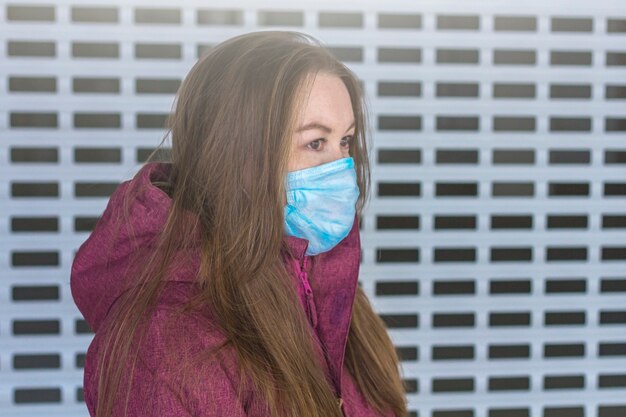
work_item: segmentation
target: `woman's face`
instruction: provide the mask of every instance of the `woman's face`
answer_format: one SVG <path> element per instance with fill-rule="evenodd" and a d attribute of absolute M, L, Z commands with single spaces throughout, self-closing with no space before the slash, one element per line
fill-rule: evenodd
<path fill-rule="evenodd" d="M 316 77 L 307 101 L 304 105 L 304 113 L 292 138 L 292 145 L 288 172 L 312 167 L 350 156 L 349 146 L 355 132 L 353 109 L 348 91 L 339 77 L 321 72 Z"/>

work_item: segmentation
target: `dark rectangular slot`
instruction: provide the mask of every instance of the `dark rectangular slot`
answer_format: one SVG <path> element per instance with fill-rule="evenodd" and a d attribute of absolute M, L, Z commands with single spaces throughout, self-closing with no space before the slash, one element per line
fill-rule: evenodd
<path fill-rule="evenodd" d="M 152 24 L 181 24 L 181 10 L 177 8 L 154 8 L 134 7 L 134 19 L 135 23 Z"/>
<path fill-rule="evenodd" d="M 549 95 L 551 99 L 592 99 L 592 86 L 588 84 L 579 84 L 575 85 L 569 84 L 550 84 Z"/>
<path fill-rule="evenodd" d="M 40 112 L 10 112 L 10 127 L 15 128 L 58 128 L 58 113 Z"/>
<path fill-rule="evenodd" d="M 531 316 L 529 312 L 497 312 L 493 313 L 489 313 L 489 327 L 498 327 L 521 326 L 531 326 Z"/>
<path fill-rule="evenodd" d="M 420 14 L 403 13 L 399 14 L 393 13 L 378 13 L 378 28 L 383 29 L 422 29 L 422 15 Z"/>
<path fill-rule="evenodd" d="M 530 377 L 489 377 L 488 384 L 488 390 L 497 392 L 500 391 L 526 391 L 530 390 Z"/>
<path fill-rule="evenodd" d="M 589 117 L 550 117 L 549 122 L 549 130 L 552 132 L 590 132 L 592 127 L 592 119 Z"/>
<path fill-rule="evenodd" d="M 59 197 L 59 184 L 56 182 L 39 182 L 33 183 L 17 182 L 11 182 L 11 196 L 17 198 L 38 198 Z"/>
<path fill-rule="evenodd" d="M 493 65 L 512 65 L 535 66 L 537 61 L 536 51 L 532 49 L 499 49 L 495 48 L 493 52 Z"/>
<path fill-rule="evenodd" d="M 401 361 L 417 361 L 419 356 L 418 352 L 418 348 L 415 346 L 396 346 L 395 348 L 398 355 Z"/>
<path fill-rule="evenodd" d="M 113 192 L 118 187 L 119 183 L 115 182 L 76 182 L 74 185 L 74 194 L 76 198 L 106 197 L 110 197 Z"/>
<path fill-rule="evenodd" d="M 260 10 L 257 13 L 257 24 L 260 26 L 296 26 L 300 27 L 304 25 L 304 16 L 303 12 L 299 11 L 261 10 Z"/>
<path fill-rule="evenodd" d="M 72 57 L 83 58 L 120 58 L 120 48 L 118 43 L 110 42 L 71 42 L 71 51 Z"/>
<path fill-rule="evenodd" d="M 379 149 L 378 154 L 378 164 L 421 164 L 421 149 Z"/>
<path fill-rule="evenodd" d="M 626 278 L 604 278 L 601 280 L 600 293 L 617 293 L 626 292 Z"/>
<path fill-rule="evenodd" d="M 529 164 L 531 165 L 535 163 L 535 151 L 532 149 L 494 149 L 492 155 L 492 161 L 494 165 L 499 164 Z"/>
<path fill-rule="evenodd" d="M 56 43 L 52 41 L 8 41 L 7 56 L 24 57 L 56 57 Z"/>
<path fill-rule="evenodd" d="M 609 356 L 622 356 L 626 357 L 626 343 L 614 342 L 601 342 L 599 345 L 598 356 L 602 357 Z"/>
<path fill-rule="evenodd" d="M 610 33 L 626 33 L 626 19 L 614 18 L 608 18 L 607 21 L 607 32 Z M 626 412 L 623 414 L 626 415 Z"/>
<path fill-rule="evenodd" d="M 606 66 L 625 66 L 626 64 L 626 53 L 618 52 L 606 52 Z"/>
<path fill-rule="evenodd" d="M 436 116 L 436 131 L 479 131 L 479 123 L 480 119 L 476 116 Z"/>
<path fill-rule="evenodd" d="M 536 89 L 535 84 L 529 83 L 502 83 L 494 82 L 492 92 L 493 98 L 536 98 Z"/>
<path fill-rule="evenodd" d="M 533 256 L 532 247 L 498 247 L 494 248 L 490 248 L 490 261 L 493 262 L 528 262 L 532 261 Z"/>
<path fill-rule="evenodd" d="M 414 229 L 416 230 L 420 228 L 420 218 L 417 216 L 381 216 L 376 217 L 377 222 L 376 227 L 377 230 L 401 230 Z"/>
<path fill-rule="evenodd" d="M 453 15 L 449 14 L 447 15 L 436 15 L 436 26 L 437 30 L 473 30 L 475 31 L 480 29 L 480 15 Z"/>
<path fill-rule="evenodd" d="M 560 150 L 556 149 L 551 149 L 549 152 L 549 164 L 582 164 L 586 165 L 590 164 L 591 160 L 591 150 L 584 150 L 564 149 Z"/>
<path fill-rule="evenodd" d="M 548 311 L 544 313 L 544 326 L 551 326 L 586 325 L 586 313 L 583 311 Z"/>
<path fill-rule="evenodd" d="M 12 257 L 11 265 L 14 267 L 56 267 L 60 266 L 60 256 L 58 251 L 15 251 L 11 253 Z"/>
<path fill-rule="evenodd" d="M 9 21 L 25 21 L 48 22 L 55 22 L 55 10 L 54 6 L 26 5 L 14 5 L 10 4 L 6 6 L 6 19 Z"/>
<path fill-rule="evenodd" d="M 550 53 L 550 65 L 553 66 L 561 65 L 562 66 L 592 66 L 592 51 L 567 51 L 551 50 Z"/>
<path fill-rule="evenodd" d="M 490 281 L 490 294 L 494 295 L 499 294 L 531 294 L 531 281 L 527 279 L 513 280 L 494 280 L 496 279 Z"/>
<path fill-rule="evenodd" d="M 434 393 L 439 392 L 470 392 L 474 391 L 474 378 L 434 378 L 432 384 L 432 390 Z"/>
<path fill-rule="evenodd" d="M 583 389 L 585 386 L 585 375 L 548 375 L 544 377 L 543 383 L 544 385 L 544 390 L 567 389 Z"/>
<path fill-rule="evenodd" d="M 588 257 L 588 251 L 587 247 L 546 247 L 546 261 L 587 261 Z"/>
<path fill-rule="evenodd" d="M 480 87 L 478 83 L 463 83 L 459 82 L 455 83 L 451 82 L 437 82 L 436 87 L 435 97 L 470 97 L 475 98 L 479 97 L 479 87 Z"/>
<path fill-rule="evenodd" d="M 89 147 L 78 147 L 74 149 L 74 161 L 78 163 L 121 163 L 121 148 L 105 148 L 101 147 L 97 148 Z"/>
<path fill-rule="evenodd" d="M 74 113 L 73 118 L 73 123 L 74 127 L 79 129 L 84 128 L 113 129 L 117 129 L 121 128 L 121 113 Z"/>
<path fill-rule="evenodd" d="M 474 280 L 449 280 L 443 281 L 435 280 L 433 283 L 433 295 L 460 295 L 475 294 L 476 290 L 476 284 Z"/>
<path fill-rule="evenodd" d="M 381 318 L 388 328 L 417 328 L 419 323 L 418 316 L 417 314 L 380 314 Z"/>
<path fill-rule="evenodd" d="M 626 310 L 615 310 L 611 311 L 601 310 L 599 319 L 600 325 L 622 325 L 626 324 Z"/>
<path fill-rule="evenodd" d="M 54 147 L 11 147 L 10 156 L 11 163 L 59 163 L 58 148 Z"/>
<path fill-rule="evenodd" d="M 604 164 L 626 164 L 626 150 L 610 149 L 606 149 L 604 155 Z"/>
<path fill-rule="evenodd" d="M 434 313 L 432 316 L 432 322 L 431 326 L 434 328 L 461 327 L 475 327 L 475 313 L 471 312 L 469 313 Z"/>
<path fill-rule="evenodd" d="M 229 9 L 197 9 L 196 23 L 199 25 L 216 25 L 239 26 L 243 25 L 243 10 Z"/>
<path fill-rule="evenodd" d="M 534 117 L 514 116 L 493 116 L 493 131 L 498 132 L 534 132 L 536 129 L 536 121 Z"/>
<path fill-rule="evenodd" d="M 433 226 L 434 230 L 476 230 L 477 226 L 477 217 L 473 215 L 463 216 L 465 215 L 452 215 L 448 216 L 442 215 L 435 215 L 434 222 Z"/>
<path fill-rule="evenodd" d="M 476 248 L 434 248 L 433 255 L 433 262 L 476 262 L 477 253 L 476 252 Z"/>
<path fill-rule="evenodd" d="M 61 403 L 61 388 L 16 388 L 13 393 L 13 402 L 16 404 L 27 404 L 50 403 Z"/>
<path fill-rule="evenodd" d="M 438 197 L 454 197 L 459 196 L 466 197 L 474 197 L 478 196 L 478 182 L 470 182 L 460 183 L 456 182 L 452 183 L 442 182 L 435 182 L 435 195 Z"/>
<path fill-rule="evenodd" d="M 13 368 L 17 370 L 30 369 L 60 369 L 61 365 L 61 358 L 59 354 L 55 353 L 49 354 L 15 354 L 13 357 Z"/>
<path fill-rule="evenodd" d="M 530 408 L 490 408 L 489 410 L 488 417 L 530 417 Z"/>
<path fill-rule="evenodd" d="M 404 263 L 418 263 L 420 259 L 419 253 L 418 249 L 398 249 L 377 249 L 377 253 L 376 260 L 377 263 L 393 263 L 397 262 Z"/>
<path fill-rule="evenodd" d="M 401 281 L 380 281 L 376 283 L 376 296 L 382 296 L 399 295 L 403 296 L 410 295 L 418 295 L 418 281 L 411 281 L 407 282 Z"/>
<path fill-rule="evenodd" d="M 12 299 L 14 302 L 27 301 L 59 301 L 59 288 L 57 285 L 39 286 L 28 286 L 24 285 L 22 286 L 16 286 L 12 287 Z"/>
<path fill-rule="evenodd" d="M 394 63 L 411 63 L 416 64 L 422 62 L 422 50 L 418 48 L 399 48 L 379 47 L 378 49 L 377 62 Z"/>
<path fill-rule="evenodd" d="M 556 17 L 551 17 L 551 32 L 593 32 L 593 18 L 586 18 Z"/>
<path fill-rule="evenodd" d="M 145 43 L 135 43 L 135 58 L 140 59 L 163 59 L 180 60 L 182 57 L 182 46 L 179 44 Z"/>
<path fill-rule="evenodd" d="M 479 155 L 478 150 L 472 149 L 436 149 L 436 164 L 468 164 L 475 165 L 479 163 Z"/>
<path fill-rule="evenodd" d="M 579 215 L 581 216 L 573 215 L 568 216 L 566 215 L 548 215 L 546 225 L 546 229 L 588 229 L 588 219 L 587 215 Z"/>
<path fill-rule="evenodd" d="M 586 293 L 587 289 L 587 283 L 585 279 L 547 279 L 545 283 L 545 294 L 571 293 Z"/>
<path fill-rule="evenodd" d="M 479 64 L 479 49 L 471 49 L 451 48 L 436 48 L 436 64 Z"/>
<path fill-rule="evenodd" d="M 111 93 L 115 94 L 121 92 L 120 79 L 118 78 L 81 77 L 74 77 L 72 80 L 72 92 L 77 93 L 106 94 Z"/>
<path fill-rule="evenodd" d="M 530 345 L 526 344 L 522 344 L 520 345 L 489 345 L 489 359 L 508 359 L 519 358 L 526 359 L 530 358 Z"/>
<path fill-rule="evenodd" d="M 119 15 L 117 7 L 103 7 L 85 6 L 87 7 L 71 6 L 71 22 L 89 22 L 112 23 L 117 23 L 119 20 Z"/>
<path fill-rule="evenodd" d="M 363 62 L 363 47 L 350 47 L 332 46 L 328 46 L 327 49 L 338 59 L 343 62 Z"/>
<path fill-rule="evenodd" d="M 60 320 L 12 320 L 12 332 L 14 336 L 23 335 L 60 335 Z"/>
<path fill-rule="evenodd" d="M 509 229 L 530 230 L 533 228 L 533 219 L 532 215 L 492 215 L 490 228 L 493 230 Z"/>
<path fill-rule="evenodd" d="M 12 92 L 26 92 L 49 93 L 57 92 L 57 80 L 55 77 L 15 76 L 9 76 L 8 90 Z"/>
<path fill-rule="evenodd" d="M 610 100 L 621 100 L 626 99 L 626 85 L 605 85 L 605 99 Z"/>
<path fill-rule="evenodd" d="M 422 129 L 421 116 L 406 116 L 378 115 L 378 129 L 381 130 L 400 130 L 398 131 L 413 130 L 418 131 Z"/>
<path fill-rule="evenodd" d="M 421 183 L 407 183 L 385 182 L 378 182 L 378 188 L 377 193 L 379 197 L 419 197 L 421 194 Z"/>
<path fill-rule="evenodd" d="M 431 355 L 433 360 L 470 360 L 475 358 L 475 351 L 474 345 L 445 345 L 437 346 L 437 345 L 432 347 L 432 353 Z"/>
<path fill-rule="evenodd" d="M 378 81 L 377 86 L 377 95 L 380 97 L 420 97 L 422 93 L 421 90 L 421 82 L 412 82 L 382 81 Z"/>
<path fill-rule="evenodd" d="M 494 18 L 494 31 L 520 31 L 533 32 L 537 31 L 537 19 L 535 16 L 507 15 L 495 15 Z"/>
<path fill-rule="evenodd" d="M 560 183 L 554 182 L 548 182 L 548 196 L 589 196 L 590 192 L 590 183 L 582 183 L 564 182 Z"/>
<path fill-rule="evenodd" d="M 544 346 L 544 352 L 543 354 L 544 358 L 555 357 L 585 357 L 585 344 L 578 344 L 574 343 L 570 344 L 546 343 Z"/>

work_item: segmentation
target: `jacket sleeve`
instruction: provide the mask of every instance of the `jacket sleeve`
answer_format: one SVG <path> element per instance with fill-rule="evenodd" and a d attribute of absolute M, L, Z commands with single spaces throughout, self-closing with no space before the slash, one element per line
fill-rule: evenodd
<path fill-rule="evenodd" d="M 162 366 L 167 363 L 163 351 L 167 339 L 160 333 L 159 327 L 150 326 L 141 345 L 137 359 L 125 368 L 120 392 L 124 393 L 128 388 L 128 382 L 132 381 L 130 388 L 127 409 L 124 413 L 125 398 L 121 394 L 116 401 L 112 417 L 215 417 L 247 417 L 245 399 L 238 399 L 231 364 L 227 364 L 218 356 L 204 362 L 202 368 L 190 373 L 188 378 L 182 379 L 176 378 Z M 92 364 L 96 361 L 97 343 L 100 335 L 96 335 L 87 353 L 84 378 L 85 401 L 91 417 L 96 417 L 95 405 L 98 375 L 92 372 Z M 192 331 L 193 323 L 180 323 L 180 350 L 189 349 L 188 342 L 198 335 Z M 174 358 L 183 356 L 174 351 Z M 157 316 L 167 313 L 158 312 Z"/>

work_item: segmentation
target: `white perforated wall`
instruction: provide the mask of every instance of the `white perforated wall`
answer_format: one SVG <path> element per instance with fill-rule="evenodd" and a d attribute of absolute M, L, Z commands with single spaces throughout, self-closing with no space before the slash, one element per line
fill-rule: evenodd
<path fill-rule="evenodd" d="M 365 86 L 372 112 L 374 196 L 363 219 L 361 282 L 387 324 L 402 359 L 412 417 L 626 417 L 626 4 L 622 1 L 425 1 L 345 2 L 138 0 L 64 0 L 23 2 L 0 0 L 0 416 L 87 416 L 82 397 L 82 365 L 92 334 L 72 302 L 68 275 L 74 252 L 87 236 L 117 184 L 131 177 L 163 135 L 162 127 L 179 84 L 203 50 L 236 34 L 265 28 L 301 30 L 318 37 L 358 74 Z"/>

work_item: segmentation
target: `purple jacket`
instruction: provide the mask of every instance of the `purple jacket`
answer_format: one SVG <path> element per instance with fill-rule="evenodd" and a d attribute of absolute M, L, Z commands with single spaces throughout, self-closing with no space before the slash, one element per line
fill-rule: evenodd
<path fill-rule="evenodd" d="M 91 416 L 95 416 L 98 374 L 95 368 L 99 349 L 105 335 L 99 329 L 107 317 L 107 313 L 118 297 L 134 283 L 122 279 L 123 272 L 128 266 L 128 256 L 132 250 L 126 225 L 114 237 L 113 224 L 120 214 L 122 196 L 137 186 L 141 191 L 130 208 L 135 236 L 148 243 L 161 229 L 171 204 L 171 198 L 150 181 L 167 174 L 171 164 L 158 162 L 144 164 L 132 179 L 122 182 L 111 196 L 102 216 L 89 236 L 78 249 L 71 268 L 71 290 L 75 303 L 95 334 L 86 354 L 84 373 L 84 394 L 86 404 Z M 204 416 L 227 417 L 267 417 L 262 398 L 255 392 L 247 392 L 244 399 L 237 401 L 235 384 L 239 375 L 234 351 L 231 346 L 222 351 L 221 360 L 212 362 L 207 368 L 198 371 L 197 380 L 201 382 L 182 387 L 189 405 L 185 408 L 172 389 L 174 383 L 169 375 L 160 369 L 166 342 L 159 337 L 162 325 L 172 315 L 172 306 L 178 306 L 193 293 L 192 278 L 199 265 L 196 257 L 190 262 L 176 262 L 156 309 L 149 322 L 148 331 L 140 347 L 139 358 L 134 367 L 127 365 L 125 372 L 133 381 L 127 416 L 153 416 L 149 406 L 156 395 L 166 406 L 166 412 L 160 411 L 160 417 L 199 417 Z M 349 235 L 330 251 L 313 256 L 305 256 L 308 240 L 285 235 L 284 239 L 299 259 L 293 265 L 301 302 L 318 337 L 318 341 L 328 352 L 327 360 L 320 358 L 321 364 L 334 383 L 339 402 L 346 417 L 381 417 L 369 407 L 344 364 L 344 355 L 359 272 L 361 250 L 358 221 L 357 216 Z M 176 342 L 181 348 L 198 351 L 224 341 L 224 335 L 207 323 L 208 317 L 203 315 L 177 324 Z M 307 272 L 322 278 L 311 287 L 307 278 Z M 114 246 L 109 264 L 102 248 Z M 147 387 L 156 380 L 156 391 L 147 392 Z M 121 410 L 117 408 L 113 416 L 122 416 Z"/>

